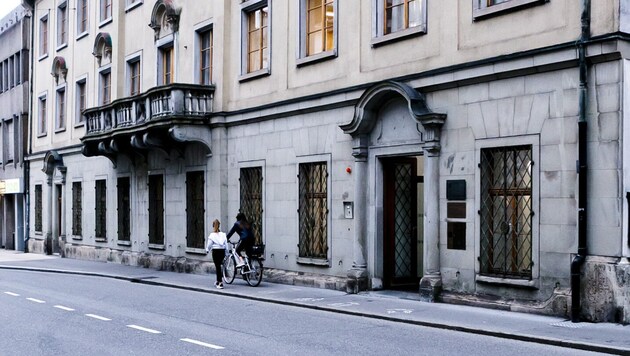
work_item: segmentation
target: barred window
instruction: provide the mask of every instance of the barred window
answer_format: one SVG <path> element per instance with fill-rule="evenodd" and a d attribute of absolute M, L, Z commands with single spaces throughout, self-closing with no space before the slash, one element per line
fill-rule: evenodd
<path fill-rule="evenodd" d="M 130 199 L 130 177 L 119 177 L 117 183 L 117 198 L 118 204 L 117 208 L 118 220 L 118 241 L 130 241 L 130 218 L 131 214 Z"/>
<path fill-rule="evenodd" d="M 95 183 L 95 237 L 98 239 L 106 239 L 106 222 L 106 198 L 107 200 L 106 191 L 106 180 L 96 180 Z"/>
<path fill-rule="evenodd" d="M 72 185 L 72 234 L 75 236 L 82 236 L 82 182 L 73 182 Z"/>
<path fill-rule="evenodd" d="M 480 258 L 481 274 L 505 278 L 532 279 L 532 219 L 533 215 L 532 202 L 532 146 L 521 146 L 503 147 L 482 149 L 481 154 L 481 254 Z"/>
<path fill-rule="evenodd" d="M 35 231 L 38 232 L 42 232 L 42 185 L 37 184 L 39 185 L 35 185 Z"/>
<path fill-rule="evenodd" d="M 192 248 L 203 249 L 205 240 L 205 231 L 204 186 L 204 171 L 197 171 L 195 172 L 187 172 L 186 183 L 186 205 L 187 227 L 187 247 Z"/>
<path fill-rule="evenodd" d="M 328 175 L 326 162 L 314 162 L 299 164 L 299 257 L 322 259 L 327 259 L 328 245 L 327 227 L 328 219 L 327 190 L 327 179 Z"/>
<path fill-rule="evenodd" d="M 164 184 L 163 179 L 163 175 L 149 175 L 149 243 L 155 245 L 164 245 L 164 193 L 163 188 Z"/>
<path fill-rule="evenodd" d="M 262 183 L 263 179 L 262 174 L 262 167 L 252 167 L 248 168 L 242 168 L 240 171 L 240 212 L 244 213 L 250 221 L 257 245 L 263 243 L 262 234 L 262 215 L 263 211 L 262 190 Z"/>

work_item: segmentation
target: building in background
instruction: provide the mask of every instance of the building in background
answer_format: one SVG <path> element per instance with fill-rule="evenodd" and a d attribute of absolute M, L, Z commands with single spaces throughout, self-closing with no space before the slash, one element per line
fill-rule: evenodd
<path fill-rule="evenodd" d="M 405 289 L 419 292 L 425 300 L 480 304 L 506 309 L 566 315 L 579 319 L 630 322 L 628 205 L 624 192 L 630 191 L 628 131 L 624 125 L 630 95 L 623 85 L 629 74 L 630 8 L 619 0 L 383 1 L 298 0 L 198 1 L 188 0 L 38 0 L 33 3 L 34 64 L 28 160 L 30 164 L 29 248 L 33 251 L 174 270 L 204 272 L 209 264 L 202 244 L 214 217 L 229 228 L 238 210 L 250 216 L 258 242 L 266 244 L 266 264 L 273 279 L 356 292 L 367 289 Z"/>
<path fill-rule="evenodd" d="M 27 140 L 28 115 L 30 46 L 31 14 L 23 6 L 19 6 L 0 20 L 0 84 L 0 241 L 0 248 L 23 251 L 25 247 L 25 211 L 27 204 L 25 189 L 25 184 L 28 178 L 28 164 L 24 161 L 24 156 Z"/>

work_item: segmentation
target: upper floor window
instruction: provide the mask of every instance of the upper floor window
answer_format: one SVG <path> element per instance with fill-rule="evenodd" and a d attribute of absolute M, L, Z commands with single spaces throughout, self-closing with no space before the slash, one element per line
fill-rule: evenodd
<path fill-rule="evenodd" d="M 125 10 L 128 11 L 142 4 L 143 2 L 143 0 L 126 0 L 126 6 Z"/>
<path fill-rule="evenodd" d="M 242 31 L 243 35 L 242 52 L 243 56 L 242 61 L 242 72 L 245 76 L 240 79 L 247 79 L 258 74 L 268 74 L 270 66 L 270 51 L 269 47 L 270 29 L 269 25 L 270 15 L 270 10 L 267 1 L 259 1 L 251 0 L 244 3 L 242 10 Z"/>
<path fill-rule="evenodd" d="M 40 57 L 46 56 L 48 53 L 48 37 L 49 33 L 48 24 L 48 14 L 40 19 L 39 26 L 40 24 L 39 33 L 39 47 Z"/>
<path fill-rule="evenodd" d="M 198 33 L 199 39 L 200 48 L 199 53 L 199 84 L 204 85 L 209 85 L 212 83 L 213 49 L 213 33 L 212 29 L 208 29 Z"/>
<path fill-rule="evenodd" d="M 426 9 L 426 0 L 376 0 L 377 11 L 376 12 L 376 33 L 373 34 L 375 38 L 371 44 L 377 44 L 383 40 L 396 39 L 407 35 L 425 33 L 427 20 Z"/>
<path fill-rule="evenodd" d="M 159 72 L 158 75 L 159 85 L 165 85 L 173 83 L 174 69 L 174 50 L 173 43 L 169 43 L 160 47 L 159 48 L 158 68 Z"/>
<path fill-rule="evenodd" d="M 82 34 L 87 33 L 88 29 L 88 0 L 77 0 L 77 36 Z"/>
<path fill-rule="evenodd" d="M 128 92 L 130 96 L 133 96 L 139 94 L 141 90 L 141 61 L 139 56 L 134 58 L 127 61 L 128 78 L 127 78 L 129 90 Z"/>
<path fill-rule="evenodd" d="M 100 92 L 99 90 L 100 97 L 100 101 L 101 105 L 106 105 L 110 103 L 111 99 L 111 72 L 109 68 L 100 72 Z"/>
<path fill-rule="evenodd" d="M 55 131 L 62 131 L 65 127 L 65 121 L 66 115 L 65 117 L 66 107 L 66 93 L 65 86 L 57 89 L 56 106 L 55 129 Z"/>
<path fill-rule="evenodd" d="M 41 136 L 46 135 L 47 129 L 47 98 L 46 94 L 39 96 L 38 125 L 38 135 Z"/>
<path fill-rule="evenodd" d="M 86 78 L 76 81 L 76 105 L 75 124 L 79 124 L 83 122 L 83 118 L 82 113 L 86 108 L 87 99 Z"/>
<path fill-rule="evenodd" d="M 336 17 L 337 7 L 336 0 L 302 0 L 301 3 L 302 8 L 300 25 L 301 31 L 301 51 L 300 58 L 316 55 L 322 53 L 329 53 L 336 49 Z"/>
<path fill-rule="evenodd" d="M 112 0 L 100 0 L 100 14 L 99 18 L 101 23 L 111 19 L 112 17 Z"/>
<path fill-rule="evenodd" d="M 68 11 L 67 2 L 64 2 L 58 7 L 57 12 L 57 48 L 67 45 L 68 33 Z"/>
<path fill-rule="evenodd" d="M 511 11 L 530 6 L 540 5 L 550 0 L 473 0 L 473 18 L 476 20 L 494 16 L 502 13 Z"/>

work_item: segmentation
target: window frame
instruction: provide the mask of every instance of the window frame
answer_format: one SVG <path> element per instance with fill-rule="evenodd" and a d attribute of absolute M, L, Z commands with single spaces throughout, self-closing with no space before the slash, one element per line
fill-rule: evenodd
<path fill-rule="evenodd" d="M 207 178 L 205 169 L 201 168 L 202 169 L 190 169 L 186 171 L 185 191 L 186 221 L 186 252 L 200 253 L 204 253 L 205 245 L 206 227 L 205 223 L 206 219 L 206 208 L 205 203 L 207 194 L 207 190 L 206 186 Z M 200 234 L 197 238 L 196 242 L 199 243 L 198 247 L 191 246 L 191 241 L 195 242 L 189 238 L 190 233 L 195 230 L 193 225 L 191 227 L 191 220 L 188 215 L 194 207 L 195 202 L 201 201 L 202 217 L 200 220 L 198 214 L 195 219 L 193 214 L 193 220 L 196 220 L 201 224 L 200 230 Z M 190 180 L 194 174 L 202 179 L 200 187 L 202 190 L 202 199 L 191 197 L 191 188 L 194 188 Z"/>
<path fill-rule="evenodd" d="M 143 4 L 143 0 L 125 0 L 125 4 L 126 4 L 125 8 L 125 12 L 128 12 L 137 7 Z"/>
<path fill-rule="evenodd" d="M 386 34 L 384 30 L 385 24 L 385 8 L 386 0 L 373 0 L 372 4 L 373 8 L 372 33 L 371 45 L 374 47 L 415 36 L 423 35 L 427 33 L 427 12 L 427 0 L 414 0 L 420 2 L 421 9 L 420 18 L 420 25 L 403 29 L 398 31 Z M 408 18 L 404 19 L 408 22 Z"/>
<path fill-rule="evenodd" d="M 331 205 L 332 201 L 332 174 L 331 170 L 332 164 L 332 158 L 330 154 L 322 154 L 320 155 L 304 156 L 298 157 L 295 167 L 296 171 L 296 211 L 298 212 L 296 216 L 297 220 L 296 226 L 298 239 L 296 246 L 296 263 L 300 264 L 311 265 L 326 267 L 331 267 L 332 259 L 332 218 L 333 214 Z M 300 166 L 304 164 L 313 164 L 315 163 L 325 163 L 327 171 L 326 184 L 326 207 L 327 211 L 326 230 L 327 257 L 325 259 L 321 258 L 307 257 L 300 257 L 299 249 L 300 243 L 300 237 L 302 234 L 302 229 L 300 225 L 300 215 L 299 211 L 300 205 Z"/>
<path fill-rule="evenodd" d="M 73 240 L 82 240 L 83 221 L 82 217 L 83 209 L 83 186 L 82 181 L 73 181 L 72 184 L 72 224 L 71 228 Z M 75 190 L 78 185 L 79 190 Z"/>
<path fill-rule="evenodd" d="M 265 244 L 265 231 L 266 227 L 265 220 L 265 210 L 266 201 L 265 196 L 266 190 L 265 186 L 266 162 L 265 160 L 255 160 L 253 161 L 241 162 L 239 165 L 239 212 L 242 212 L 246 214 L 251 223 L 256 223 L 256 220 L 251 213 L 243 210 L 243 200 L 247 199 L 247 197 L 243 197 L 243 192 L 244 188 L 242 184 L 243 170 L 254 169 L 260 169 L 261 179 L 261 187 L 260 198 L 261 210 L 259 222 L 261 226 L 259 227 L 253 226 L 254 234 L 260 233 L 260 236 L 256 236 L 257 241 L 255 242 Z"/>
<path fill-rule="evenodd" d="M 125 92 L 126 92 L 128 96 L 132 96 L 139 95 L 142 91 L 142 52 L 140 51 L 126 57 L 126 72 L 125 76 L 126 80 L 125 86 L 126 86 Z M 133 68 L 137 65 L 138 75 L 134 76 Z M 135 93 L 134 91 L 135 78 L 137 78 L 137 90 Z"/>
<path fill-rule="evenodd" d="M 100 0 L 99 7 L 99 27 L 102 27 L 108 24 L 113 21 L 113 10 L 114 2 L 111 0 Z M 109 13 L 107 13 L 107 9 L 109 9 Z M 106 16 L 108 17 L 103 17 Z"/>
<path fill-rule="evenodd" d="M 214 68 L 214 29 L 212 23 L 207 23 L 194 29 L 196 37 L 195 43 L 196 47 L 195 52 L 195 67 L 194 82 L 200 85 L 212 85 L 214 82 L 213 74 Z M 203 54 L 205 49 L 203 47 L 203 35 L 210 32 L 210 46 L 208 50 L 209 52 L 209 79 L 208 83 L 204 83 L 203 66 Z"/>
<path fill-rule="evenodd" d="M 339 19 L 338 10 L 338 0 L 332 0 L 334 16 L 333 25 L 333 49 L 327 51 L 325 50 L 308 56 L 308 4 L 309 0 L 300 0 L 299 33 L 299 40 L 298 38 L 299 47 L 296 60 L 296 64 L 299 66 L 321 61 L 322 60 L 336 58 L 338 55 L 338 23 Z M 329 1 L 331 0 L 323 0 L 323 2 Z M 325 27 L 321 29 L 325 32 Z"/>
<path fill-rule="evenodd" d="M 69 34 L 68 35 L 69 25 L 69 21 L 68 14 L 69 16 L 69 11 L 67 0 L 58 5 L 57 10 L 57 45 L 56 50 L 59 51 L 66 47 L 67 47 Z"/>
<path fill-rule="evenodd" d="M 95 229 L 95 242 L 107 242 L 107 201 L 108 197 L 107 184 L 107 177 L 96 177 L 94 182 L 95 196 L 94 194 L 95 202 L 95 211 L 94 215 Z M 105 204 L 102 207 L 102 213 L 99 213 L 100 204 Z M 99 184 L 103 184 L 102 191 L 99 190 Z M 105 195 L 100 197 L 99 193 L 103 193 Z M 99 236 L 99 232 L 102 232 L 103 236 Z M 99 226 L 103 230 L 99 231 Z M 99 218 L 102 220 L 99 223 Z"/>
<path fill-rule="evenodd" d="M 87 74 L 75 80 L 75 114 L 74 127 L 84 126 L 84 119 L 82 113 L 82 111 L 87 109 L 88 98 L 87 81 Z M 83 99 L 83 110 L 82 110 L 81 105 L 82 97 Z M 82 85 L 83 90 L 79 89 Z"/>
<path fill-rule="evenodd" d="M 160 86 L 172 84 L 176 82 L 175 76 L 177 71 L 176 64 L 176 45 L 174 36 L 171 34 L 156 42 L 157 52 L 157 62 L 156 85 Z M 166 83 L 165 59 L 167 50 L 171 53 L 170 78 L 170 82 Z"/>
<path fill-rule="evenodd" d="M 147 201 L 149 202 L 147 210 L 147 216 L 148 222 L 147 226 L 148 240 L 148 249 L 154 249 L 165 250 L 166 242 L 165 234 L 166 236 L 166 196 L 165 192 L 166 186 L 166 177 L 164 171 L 149 171 L 147 175 L 147 191 L 148 197 Z M 158 202 L 161 202 L 161 217 L 156 216 L 157 222 L 161 222 L 161 226 L 154 226 L 159 230 L 155 232 L 161 232 L 162 236 L 154 236 L 152 241 L 151 230 L 152 223 L 150 219 L 154 216 L 150 212 L 156 207 Z M 161 177 L 161 190 L 156 189 L 160 187 L 155 187 L 156 193 L 160 194 L 160 199 L 152 198 L 152 190 L 151 177 Z M 156 214 L 160 214 L 160 212 L 153 212 Z M 157 242 L 154 240 L 158 238 Z"/>
<path fill-rule="evenodd" d="M 77 33 L 76 36 L 76 40 L 86 37 L 89 33 L 89 0 L 78 0 L 76 12 L 76 29 Z"/>
<path fill-rule="evenodd" d="M 98 91 L 99 95 L 98 99 L 99 106 L 104 106 L 110 104 L 112 101 L 112 83 L 111 66 L 109 65 L 104 67 L 99 70 L 99 89 Z M 109 86 L 104 85 L 105 83 L 104 79 L 108 78 Z M 104 95 L 107 94 L 108 101 L 105 101 L 106 96 Z"/>
<path fill-rule="evenodd" d="M 472 0 L 473 8 L 473 20 L 476 21 L 515 11 L 532 6 L 543 5 L 551 0 L 509 0 L 496 4 L 487 4 L 492 0 Z"/>
<path fill-rule="evenodd" d="M 36 235 L 43 235 L 43 184 L 39 183 L 34 185 L 34 221 L 33 228 Z"/>
<path fill-rule="evenodd" d="M 67 95 L 66 84 L 64 83 L 56 88 L 55 93 L 55 125 L 54 132 L 56 133 L 65 131 L 66 128 L 65 121 L 67 118 Z"/>
<path fill-rule="evenodd" d="M 117 190 L 117 245 L 131 246 L 132 226 L 131 222 L 132 204 L 131 200 L 132 194 L 132 177 L 128 174 L 126 174 L 117 176 L 117 182 L 116 186 Z M 121 181 L 123 181 L 127 179 L 127 190 L 121 190 Z M 121 207 L 121 201 L 124 201 L 126 197 L 128 202 Z M 121 217 L 126 217 L 130 220 L 125 221 L 123 218 L 121 223 Z"/>
<path fill-rule="evenodd" d="M 243 82 L 249 80 L 270 75 L 272 63 L 272 0 L 250 0 L 241 4 L 241 66 L 239 82 Z M 267 62 L 267 66 L 255 71 L 249 71 L 249 18 L 252 13 L 267 8 L 267 25 L 266 29 L 267 35 L 267 40 L 266 47 L 261 47 L 261 61 L 264 53 L 264 48 L 267 48 L 268 55 Z M 261 42 L 263 37 L 261 31 Z"/>
<path fill-rule="evenodd" d="M 39 56 L 38 60 L 40 61 L 49 56 L 49 49 L 50 43 L 49 38 L 50 34 L 49 15 L 47 14 L 39 18 Z"/>
<path fill-rule="evenodd" d="M 478 167 L 481 167 L 481 161 L 482 149 L 491 148 L 530 145 L 532 150 L 531 158 L 533 162 L 531 175 L 532 177 L 532 209 L 533 213 L 532 220 L 532 263 L 533 263 L 531 279 L 529 280 L 510 278 L 505 278 L 483 275 L 481 271 L 481 214 L 475 214 L 475 227 L 474 231 L 475 237 L 475 276 L 476 282 L 481 283 L 532 288 L 538 288 L 540 275 L 540 222 L 539 218 L 540 206 L 540 164 L 535 164 L 540 161 L 540 139 L 539 135 L 527 135 L 518 137 L 486 139 L 478 140 L 475 144 L 475 158 Z M 481 202 L 482 196 L 481 189 L 482 185 L 481 178 L 481 168 L 475 169 L 475 211 L 482 211 Z"/>
<path fill-rule="evenodd" d="M 43 137 L 47 135 L 47 122 L 48 124 L 47 116 L 48 114 L 47 91 L 39 94 L 38 97 L 38 124 L 37 137 Z"/>

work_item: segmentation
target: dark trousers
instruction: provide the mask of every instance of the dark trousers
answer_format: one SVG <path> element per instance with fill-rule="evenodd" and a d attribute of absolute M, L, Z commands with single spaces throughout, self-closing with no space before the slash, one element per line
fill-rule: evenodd
<path fill-rule="evenodd" d="M 212 249 L 212 256 L 216 271 L 217 284 L 218 283 L 222 283 L 223 274 L 221 266 L 225 256 L 225 249 Z"/>

